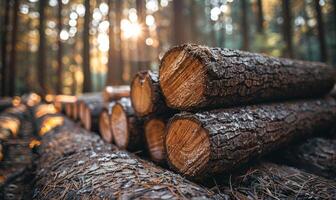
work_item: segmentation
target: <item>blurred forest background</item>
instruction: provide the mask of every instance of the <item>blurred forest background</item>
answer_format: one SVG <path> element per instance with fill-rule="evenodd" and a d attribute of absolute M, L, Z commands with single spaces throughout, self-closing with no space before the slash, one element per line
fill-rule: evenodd
<path fill-rule="evenodd" d="M 1 46 L 0 50 L 1 60 L 1 96 L 11 96 L 33 91 L 43 94 L 75 94 L 92 91 L 99 91 L 106 85 L 117 85 L 129 83 L 133 75 L 140 69 L 158 69 L 160 59 L 171 46 L 187 42 L 263 53 L 275 56 L 325 62 L 336 65 L 336 0 L 39 0 L 0 0 Z"/>

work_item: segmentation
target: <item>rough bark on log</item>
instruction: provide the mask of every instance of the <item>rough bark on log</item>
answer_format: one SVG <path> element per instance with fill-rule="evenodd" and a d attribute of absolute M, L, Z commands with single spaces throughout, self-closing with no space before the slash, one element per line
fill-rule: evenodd
<path fill-rule="evenodd" d="M 166 102 L 169 107 L 184 110 L 189 110 L 197 108 L 227 106 L 264 102 L 306 97 L 316 97 L 328 93 L 334 84 L 336 75 L 335 70 L 331 67 L 323 63 L 302 61 L 271 57 L 260 54 L 251 53 L 235 50 L 216 48 L 211 48 L 203 46 L 187 44 L 173 48 L 166 53 L 161 62 L 159 79 L 161 88 Z"/>
<path fill-rule="evenodd" d="M 104 141 L 109 142 L 107 143 L 112 143 L 113 140 L 112 129 L 110 122 L 111 120 L 110 121 L 113 106 L 115 105 L 115 102 L 109 102 L 111 103 L 106 103 L 99 117 L 99 131 Z"/>
<path fill-rule="evenodd" d="M 129 98 L 122 98 L 114 105 L 112 109 L 111 120 L 110 125 L 111 123 L 113 138 L 115 143 L 119 148 L 123 149 L 127 149 L 133 151 L 138 150 L 144 147 L 143 123 L 143 119 L 136 116 L 135 114 Z"/>
<path fill-rule="evenodd" d="M 166 134 L 165 130 L 167 122 L 167 118 L 153 117 L 152 117 L 146 121 L 144 126 L 145 140 L 146 138 L 147 148 L 152 161 L 159 163 L 164 163 L 166 160 L 166 151 L 164 145 L 164 139 Z"/>
<path fill-rule="evenodd" d="M 68 128 L 62 127 L 43 137 L 42 144 L 39 148 L 40 157 L 37 161 L 37 164 L 35 184 L 34 199 L 51 199 L 55 198 L 74 199 L 215 199 L 215 194 L 169 171 L 158 167 L 146 161 L 140 159 L 125 151 L 117 150 L 110 145 L 104 144 L 98 136 L 89 133 L 83 129 L 77 127 L 70 131 Z"/>
<path fill-rule="evenodd" d="M 131 99 L 134 110 L 137 115 L 141 117 L 147 116 L 154 113 L 156 114 L 172 112 L 172 109 L 168 108 L 165 102 L 160 88 L 159 81 L 158 72 L 149 71 L 142 71 L 137 73 L 133 79 L 131 85 Z"/>
<path fill-rule="evenodd" d="M 296 146 L 292 146 L 288 147 L 285 151 L 278 152 L 277 157 L 281 163 L 285 163 L 298 168 L 303 169 L 311 173 L 313 173 L 326 178 L 336 180 L 336 139 L 330 139 L 315 137 L 317 138 L 312 138 L 301 144 Z"/>
<path fill-rule="evenodd" d="M 181 173 L 191 177 L 201 177 L 208 173 L 217 173 L 231 170 L 252 159 L 267 153 L 295 140 L 304 138 L 309 136 L 315 132 L 322 132 L 332 127 L 336 119 L 336 100 L 332 98 L 323 98 L 325 99 L 305 100 L 268 104 L 248 106 L 228 109 L 221 109 L 192 113 L 183 113 L 175 115 L 169 122 L 165 144 L 170 164 Z"/>
<path fill-rule="evenodd" d="M 130 95 L 130 86 L 128 85 L 122 85 L 118 86 L 106 86 L 103 91 L 103 98 L 105 102 L 115 101 L 120 99 L 124 97 L 129 97 Z"/>
<path fill-rule="evenodd" d="M 234 199 L 242 199 L 237 193 L 244 195 L 244 199 L 336 199 L 336 182 L 311 174 L 305 172 L 292 167 L 274 164 L 265 162 L 251 167 L 245 172 L 238 175 L 234 176 L 224 184 L 220 183 L 219 191 L 228 194 Z"/>

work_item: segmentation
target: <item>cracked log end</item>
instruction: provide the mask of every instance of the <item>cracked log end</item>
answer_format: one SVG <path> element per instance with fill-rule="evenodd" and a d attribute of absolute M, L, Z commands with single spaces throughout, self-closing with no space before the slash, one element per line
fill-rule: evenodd
<path fill-rule="evenodd" d="M 153 104 L 152 100 L 154 95 L 154 93 L 151 83 L 152 85 L 151 80 L 147 71 L 143 73 L 138 73 L 133 80 L 131 86 L 131 98 L 134 111 L 140 116 L 144 116 L 152 112 L 153 110 Z"/>
<path fill-rule="evenodd" d="M 149 120 L 145 125 L 144 130 L 145 128 L 145 137 L 147 142 L 149 153 L 150 155 L 152 160 L 156 162 L 163 162 L 165 159 L 164 139 L 165 133 L 165 123 L 162 119 L 153 119 Z"/>
<path fill-rule="evenodd" d="M 176 170 L 185 175 L 191 177 L 198 173 L 203 171 L 210 159 L 210 142 L 208 134 L 206 130 L 200 126 L 202 124 L 194 119 L 184 118 L 175 118 L 169 124 L 165 143 L 169 162 Z"/>
<path fill-rule="evenodd" d="M 112 143 L 113 138 L 112 135 L 112 131 L 110 125 L 110 118 L 108 113 L 109 112 L 105 110 L 100 114 L 99 123 L 99 130 L 101 135 L 105 142 Z"/>
<path fill-rule="evenodd" d="M 180 47 L 177 47 L 167 52 L 162 61 L 160 68 L 160 85 L 168 106 L 172 108 L 178 109 L 182 109 L 188 107 L 194 107 L 201 102 L 205 92 L 205 87 L 206 75 L 205 68 L 199 59 L 198 59 L 190 53 Z"/>
<path fill-rule="evenodd" d="M 115 143 L 118 147 L 122 149 L 126 149 L 128 145 L 129 131 L 128 126 L 128 122 L 127 115 L 123 108 L 120 104 L 117 103 L 113 108 L 112 111 L 111 118 L 111 122 L 112 132 Z"/>

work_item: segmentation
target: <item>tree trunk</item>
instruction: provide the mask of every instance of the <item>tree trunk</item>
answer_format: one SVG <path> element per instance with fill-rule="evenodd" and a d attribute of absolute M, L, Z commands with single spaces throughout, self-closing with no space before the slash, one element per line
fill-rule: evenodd
<path fill-rule="evenodd" d="M 175 45 L 179 45 L 184 43 L 187 42 L 185 25 L 188 23 L 185 23 L 184 8 L 184 3 L 186 2 L 179 0 L 173 0 L 173 30 L 172 28 L 173 34 L 173 42 Z"/>
<path fill-rule="evenodd" d="M 164 139 L 166 135 L 165 130 L 168 118 L 158 117 L 152 117 L 146 121 L 144 127 L 145 136 L 147 147 L 151 160 L 157 163 L 165 163 L 166 161 L 166 151 L 164 145 Z"/>
<path fill-rule="evenodd" d="M 320 56 L 321 61 L 326 62 L 327 62 L 328 58 L 327 53 L 326 41 L 325 37 L 325 33 L 323 19 L 322 14 L 321 7 L 319 3 L 319 0 L 314 0 L 315 9 L 316 13 L 316 17 L 318 30 L 318 37 L 320 48 L 320 52 L 321 58 Z"/>
<path fill-rule="evenodd" d="M 111 124 L 111 119 L 112 109 L 115 104 L 115 102 L 110 102 L 105 104 L 103 109 L 99 117 L 99 131 L 102 137 L 102 139 L 108 143 L 112 143 L 113 139 L 112 129 Z"/>
<path fill-rule="evenodd" d="M 292 58 L 294 57 L 292 39 L 292 22 L 291 9 L 290 0 L 282 0 L 282 4 L 283 20 L 283 37 L 286 44 L 286 46 L 285 50 L 283 54 L 286 57 Z"/>
<path fill-rule="evenodd" d="M 263 33 L 264 31 L 264 22 L 263 7 L 262 0 L 257 0 L 257 30 L 259 33 Z"/>
<path fill-rule="evenodd" d="M 3 31 L 1 45 L 1 53 L 2 53 L 1 57 L 2 61 L 1 62 L 2 66 L 1 73 L 1 95 L 4 96 L 8 95 L 8 68 L 9 68 L 7 64 L 7 37 L 9 21 L 9 17 L 10 5 L 9 1 L 4 1 L 4 22 L 2 30 Z"/>
<path fill-rule="evenodd" d="M 107 102 L 114 101 L 119 99 L 123 97 L 129 97 L 130 95 L 130 86 L 128 85 L 121 85 L 119 86 L 106 86 L 103 91 L 102 94 L 104 101 Z"/>
<path fill-rule="evenodd" d="M 220 193 L 229 193 L 233 199 L 332 199 L 336 197 L 336 182 L 311 174 L 305 172 L 291 167 L 264 162 L 250 168 L 245 172 L 231 178 L 230 181 L 224 184 L 220 184 Z"/>
<path fill-rule="evenodd" d="M 313 138 L 308 140 L 300 145 L 296 146 L 290 146 L 286 151 L 282 151 L 277 154 L 281 159 L 281 162 L 291 165 L 298 168 L 304 169 L 307 171 L 329 179 L 333 179 L 336 180 L 336 139 Z"/>
<path fill-rule="evenodd" d="M 117 102 L 112 108 L 111 121 L 112 132 L 115 143 L 119 148 L 123 149 L 127 149 L 132 151 L 141 150 L 144 146 L 143 123 L 143 119 L 136 117 L 129 98 L 123 98 Z"/>
<path fill-rule="evenodd" d="M 47 2 L 48 1 L 40 1 L 39 4 L 39 22 L 40 22 L 38 30 L 39 30 L 39 39 L 38 60 L 38 67 L 37 65 L 38 73 L 38 80 L 41 94 L 44 95 L 46 94 L 46 83 L 45 79 L 46 73 L 46 50 L 45 46 L 46 46 L 45 26 L 45 9 Z"/>
<path fill-rule="evenodd" d="M 90 6 L 90 0 L 84 0 L 85 10 L 83 33 L 83 73 L 84 77 L 83 86 L 83 92 L 90 92 L 92 89 L 91 73 L 90 64 L 90 33 L 89 35 L 91 19 Z"/>
<path fill-rule="evenodd" d="M 138 116 L 143 117 L 148 116 L 154 114 L 156 115 L 161 114 L 167 114 L 175 112 L 166 106 L 159 84 L 159 78 L 157 72 L 147 71 L 142 71 L 137 73 L 133 80 L 131 84 L 131 99 L 134 111 Z"/>
<path fill-rule="evenodd" d="M 62 0 L 58 0 L 58 49 L 57 60 L 58 64 L 57 73 L 57 84 L 56 93 L 58 94 L 62 94 L 63 84 L 63 62 L 62 64 L 63 49 L 62 40 L 61 42 L 60 34 L 63 28 L 62 17 Z"/>
<path fill-rule="evenodd" d="M 242 48 L 244 50 L 248 50 L 249 48 L 249 31 L 248 14 L 248 1 L 243 0 L 242 2 L 241 0 L 241 14 L 242 20 L 241 25 L 243 45 Z"/>
<path fill-rule="evenodd" d="M 232 50 L 193 45 L 183 45 L 169 50 L 163 57 L 160 68 L 160 85 L 167 104 L 169 107 L 182 110 L 209 107 L 219 107 L 281 100 L 306 97 L 314 97 L 323 95 L 330 91 L 334 84 L 335 78 L 335 70 L 331 67 L 322 63 L 293 60 L 270 57 L 264 55 Z"/>
<path fill-rule="evenodd" d="M 249 106 L 239 108 L 221 109 L 193 113 L 183 113 L 174 116 L 167 127 L 166 146 L 169 161 L 173 167 L 183 174 L 192 177 L 201 177 L 206 174 L 225 172 L 229 171 L 238 167 L 244 163 L 264 154 L 268 153 L 293 141 L 308 137 L 314 133 L 322 132 L 327 130 L 332 127 L 336 119 L 336 100 L 330 97 L 325 99 L 307 100 L 269 104 Z"/>
<path fill-rule="evenodd" d="M 97 136 L 89 133 L 83 129 L 76 127 L 70 132 L 66 130 L 69 127 L 63 127 L 60 129 L 55 129 L 53 134 L 46 134 L 42 140 L 42 144 L 39 148 L 39 154 L 41 155 L 37 161 L 35 199 L 52 199 L 61 197 L 67 199 L 165 199 L 215 199 L 215 194 L 167 170 L 160 168 L 125 151 L 116 150 L 115 147 L 105 143 Z M 55 174 L 59 174 L 58 178 L 55 179 Z M 86 176 L 85 180 L 80 177 Z M 64 176 L 68 178 L 59 178 Z M 91 187 L 93 183 L 95 187 Z"/>
<path fill-rule="evenodd" d="M 148 35 L 148 31 L 147 26 L 145 22 L 146 16 L 146 11 L 145 0 L 136 0 L 136 7 L 138 18 L 138 22 L 142 28 L 142 33 L 138 36 L 137 41 L 137 54 L 138 60 L 137 65 L 139 66 L 135 67 L 133 65 L 132 69 L 139 69 L 132 73 L 132 78 L 135 73 L 140 70 L 145 70 L 149 68 L 150 67 L 150 63 L 148 59 L 148 51 L 149 51 L 148 47 L 145 43 L 145 41 Z"/>
<path fill-rule="evenodd" d="M 8 87 L 9 91 L 8 92 L 9 96 L 14 96 L 16 93 L 16 59 L 17 51 L 16 47 L 17 41 L 18 23 L 19 17 L 19 0 L 14 0 L 13 11 L 13 15 L 12 20 L 13 18 L 13 24 L 11 42 L 11 50 L 9 64 L 9 72 L 8 77 L 9 85 L 8 83 L 9 89 Z"/>

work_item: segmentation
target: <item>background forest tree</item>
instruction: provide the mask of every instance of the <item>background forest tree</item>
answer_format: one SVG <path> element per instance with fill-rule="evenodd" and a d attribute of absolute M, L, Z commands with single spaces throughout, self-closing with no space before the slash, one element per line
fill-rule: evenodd
<path fill-rule="evenodd" d="M 264 53 L 269 55 L 307 60 L 327 62 L 331 64 L 336 64 L 336 0 L 196 0 L 47 0 L 43 1 L 33 0 L 8 0 L 0 1 L 1 43 L 0 53 L 1 57 L 1 95 L 5 96 L 25 93 L 29 91 L 35 91 L 43 94 L 52 93 L 77 94 L 82 92 L 99 91 L 107 84 L 112 85 L 127 84 L 135 73 L 141 69 L 157 69 L 159 65 L 159 60 L 171 46 L 188 42 Z"/>

